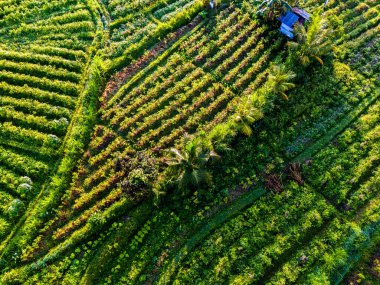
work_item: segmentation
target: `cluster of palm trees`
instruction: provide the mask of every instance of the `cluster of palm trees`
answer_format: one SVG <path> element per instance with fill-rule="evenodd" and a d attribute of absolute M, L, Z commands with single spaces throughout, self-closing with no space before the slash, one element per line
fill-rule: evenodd
<path fill-rule="evenodd" d="M 323 64 L 321 57 L 329 52 L 332 47 L 332 42 L 329 35 L 331 32 L 327 27 L 326 22 L 318 15 L 314 15 L 311 23 L 307 31 L 302 25 L 296 25 L 295 31 L 297 42 L 288 42 L 290 54 L 286 64 L 274 65 L 268 77 L 267 83 L 253 94 L 242 99 L 240 103 L 237 107 L 235 115 L 228 126 L 236 131 L 248 136 L 252 136 L 252 124 L 256 121 L 263 117 L 262 107 L 266 98 L 270 95 L 274 97 L 278 96 L 285 100 L 288 100 L 287 92 L 295 87 L 294 81 L 296 74 L 289 68 L 298 62 L 304 67 L 308 66 L 313 59 Z M 212 177 L 210 171 L 211 162 L 220 157 L 214 150 L 212 143 L 203 141 L 199 138 L 191 140 L 186 138 L 183 148 L 180 150 L 175 148 L 169 149 L 167 159 L 169 176 L 173 177 L 179 189 L 183 191 L 209 185 L 212 183 Z M 266 14 L 271 17 L 281 14 L 285 10 L 292 8 L 286 1 L 280 0 L 265 0 L 257 2 L 261 3 L 258 7 L 258 14 Z M 205 3 L 210 0 L 204 0 Z"/>
<path fill-rule="evenodd" d="M 237 108 L 236 115 L 234 121 L 234 125 L 236 130 L 248 136 L 251 136 L 253 132 L 251 127 L 254 122 L 263 117 L 262 106 L 256 106 L 261 103 L 255 103 L 262 98 L 265 100 L 271 95 L 275 97 L 278 96 L 288 101 L 287 91 L 288 91 L 296 86 L 292 81 L 296 78 L 296 74 L 292 71 L 285 65 L 281 64 L 282 65 L 274 65 L 270 74 L 269 74 L 267 83 L 260 89 L 253 94 L 243 99 Z"/>
<path fill-rule="evenodd" d="M 192 140 L 187 136 L 182 149 L 172 148 L 167 151 L 167 156 L 166 161 L 169 166 L 168 171 L 169 175 L 174 179 L 179 189 L 184 193 L 190 189 L 196 189 L 205 186 L 211 185 L 212 179 L 210 169 L 212 162 L 221 157 L 214 151 L 213 145 L 209 140 L 198 137 Z M 254 94 L 243 99 L 237 108 L 235 116 L 231 125 L 237 131 L 249 136 L 253 133 L 251 126 L 256 121 L 264 115 L 261 110 L 255 106 L 253 100 L 257 94 Z M 272 94 L 287 99 L 286 92 L 296 86 L 291 81 L 297 76 L 283 65 L 272 67 L 272 72 L 269 76 L 266 86 L 260 92 Z"/>

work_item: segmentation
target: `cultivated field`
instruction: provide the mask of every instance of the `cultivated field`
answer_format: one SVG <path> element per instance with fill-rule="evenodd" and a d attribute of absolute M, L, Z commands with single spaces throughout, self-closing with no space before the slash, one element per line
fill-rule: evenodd
<path fill-rule="evenodd" d="M 50 0 L 0 0 L 0 284 L 361 284 L 380 284 L 379 256 L 380 232 L 380 2 L 373 0 L 330 0 L 326 6 L 320 0 L 298 1 L 298 5 L 313 15 L 293 42 L 279 32 L 279 23 L 275 17 L 258 15 L 255 1 L 222 1 L 210 12 L 207 2 L 195 0 Z"/>

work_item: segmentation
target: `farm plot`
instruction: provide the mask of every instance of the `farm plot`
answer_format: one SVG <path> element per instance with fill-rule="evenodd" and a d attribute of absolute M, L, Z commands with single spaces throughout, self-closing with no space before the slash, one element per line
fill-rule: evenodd
<path fill-rule="evenodd" d="M 111 43 L 108 48 L 108 52 L 114 57 L 121 56 L 125 50 L 125 49 L 153 36 L 158 27 L 176 17 L 178 14 L 183 13 L 188 9 L 195 5 L 195 1 L 191 0 L 171 1 L 156 0 L 152 1 L 122 1 L 118 0 L 114 1 L 110 0 L 105 5 L 110 17 Z"/>
<path fill-rule="evenodd" d="M 332 22 L 340 23 L 341 30 L 332 54 L 323 59 L 325 64 L 309 66 L 299 77 L 296 88 L 288 94 L 288 101 L 271 96 L 260 98 L 262 119 L 252 126 L 254 136 L 248 138 L 238 135 L 229 148 L 219 150 L 223 160 L 212 170 L 215 186 L 197 191 L 188 196 L 173 193 L 157 208 L 147 181 L 156 181 L 166 168 L 165 149 L 181 146 L 187 135 L 205 135 L 234 115 L 240 102 L 266 84 L 273 65 L 284 60 L 286 41 L 270 25 L 255 17 L 255 6 L 249 1 L 227 5 L 210 20 L 198 19 L 188 32 L 165 37 L 175 21 L 181 22 L 188 9 L 198 11 L 199 2 L 187 0 L 171 1 L 101 1 L 99 15 L 83 1 L 24 2 L 0 0 L 0 22 L 8 24 L 0 29 L 5 42 L 0 45 L 0 239 L 5 240 L 30 203 L 34 201 L 60 158 L 72 118 L 82 103 L 78 99 L 86 83 L 86 70 L 91 61 L 91 44 L 97 31 L 95 22 L 100 22 L 109 39 L 104 45 L 104 67 L 119 66 L 122 61 L 130 64 L 113 77 L 100 100 L 100 109 L 90 141 L 72 176 L 70 186 L 56 197 L 57 205 L 48 213 L 36 213 L 47 221 L 25 240 L 1 253 L 2 283 L 46 284 L 50 282 L 65 284 L 222 284 L 318 284 L 339 283 L 366 250 L 374 246 L 379 234 L 379 144 L 379 67 L 377 55 L 379 48 L 379 4 L 375 1 L 331 1 L 323 13 Z M 319 5 L 319 1 L 305 1 L 304 7 L 313 12 Z M 277 187 L 269 187 L 269 177 L 274 177 Z"/>
<path fill-rule="evenodd" d="M 85 153 L 78 171 L 74 176 L 73 184 L 62 199 L 61 209 L 53 220 L 44 228 L 42 232 L 53 246 L 83 228 L 94 213 L 105 212 L 114 207 L 127 209 L 132 208 L 149 193 L 142 188 L 135 193 L 126 193 L 121 183 L 133 168 L 119 165 L 138 163 L 133 160 L 139 159 L 144 166 L 151 170 L 151 175 L 157 175 L 154 166 L 160 158 L 149 158 L 149 150 L 153 148 L 159 150 L 176 144 L 185 133 L 193 134 L 225 120 L 233 111 L 233 101 L 238 99 L 236 93 L 226 85 L 217 82 L 216 76 L 198 61 L 192 62 L 184 50 L 196 50 L 194 37 L 201 37 L 207 32 L 207 27 L 200 29 L 183 42 L 179 50 L 175 51 L 152 68 L 148 67 L 145 77 L 127 83 L 105 102 L 101 110 L 102 118 L 101 124 L 97 125 L 87 152 Z M 217 25 L 212 37 L 220 39 L 218 51 L 228 44 L 230 50 L 223 60 L 212 62 L 215 67 L 225 65 L 224 70 L 220 67 L 220 74 L 234 66 L 253 76 L 269 67 L 261 58 L 269 58 L 276 47 L 269 48 L 265 53 L 264 42 L 258 43 L 265 29 L 259 27 L 258 23 L 252 20 L 241 9 L 233 8 L 234 12 L 224 19 L 230 10 L 218 17 L 216 21 L 221 21 L 221 26 Z M 240 57 L 248 49 L 252 49 L 258 55 L 247 59 L 244 67 L 233 57 Z M 232 30 L 224 31 L 223 26 L 228 24 L 239 26 L 249 22 L 249 29 L 238 33 Z M 239 42 L 245 38 L 249 39 L 247 45 L 240 47 Z M 249 38 L 248 31 L 258 30 L 254 37 Z M 255 83 L 258 87 L 262 82 L 262 78 Z M 28 254 L 37 251 L 35 247 Z M 251 88 L 247 82 L 243 85 Z"/>
<path fill-rule="evenodd" d="M 26 212 L 30 204 L 38 195 L 60 159 L 65 138 L 77 106 L 77 100 L 84 85 L 86 66 L 90 59 L 89 49 L 95 36 L 96 26 L 89 7 L 81 1 L 23 1 L 19 4 L 14 1 L 1 1 L 0 24 L 0 36 L 2 40 L 0 47 L 0 172 L 1 220 L 0 240 L 4 241 L 13 228 Z"/>

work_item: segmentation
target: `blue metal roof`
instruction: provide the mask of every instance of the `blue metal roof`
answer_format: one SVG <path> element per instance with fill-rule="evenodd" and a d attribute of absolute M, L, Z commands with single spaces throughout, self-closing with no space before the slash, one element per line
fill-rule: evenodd
<path fill-rule="evenodd" d="M 281 16 L 280 19 L 281 22 L 289 27 L 293 27 L 294 24 L 297 20 L 298 22 L 299 17 L 294 13 L 288 10 L 286 14 Z"/>
<path fill-rule="evenodd" d="M 294 7 L 293 10 L 293 12 L 306 20 L 309 20 L 310 16 L 311 15 L 304 10 L 297 7 Z"/>
<path fill-rule="evenodd" d="M 285 35 L 291 39 L 293 39 L 294 38 L 293 29 L 285 24 L 281 24 L 280 31 L 281 33 Z"/>

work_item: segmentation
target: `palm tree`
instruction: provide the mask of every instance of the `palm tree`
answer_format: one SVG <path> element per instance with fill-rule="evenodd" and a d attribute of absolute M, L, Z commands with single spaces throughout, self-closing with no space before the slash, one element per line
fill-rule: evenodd
<path fill-rule="evenodd" d="M 205 184 L 211 185 L 212 176 L 207 168 L 210 160 L 219 157 L 214 151 L 208 149 L 196 140 L 186 140 L 183 151 L 172 147 L 169 151 L 169 157 L 168 161 L 170 174 L 176 177 L 176 181 L 180 190 L 184 190 L 190 188 L 197 188 Z"/>
<path fill-rule="evenodd" d="M 271 91 L 276 95 L 280 95 L 286 100 L 288 100 L 288 97 L 285 92 L 295 87 L 295 84 L 291 82 L 296 76 L 296 74 L 292 71 L 287 69 L 285 65 L 277 65 L 273 67 L 272 72 L 269 76 L 268 84 L 270 88 Z"/>
<path fill-rule="evenodd" d="M 311 23 L 307 32 L 303 25 L 296 24 L 294 28 L 295 33 L 297 41 L 295 42 L 288 42 L 289 49 L 292 53 L 295 60 L 298 61 L 305 67 L 309 65 L 312 59 L 316 60 L 323 65 L 323 61 L 321 58 L 322 56 L 327 54 L 332 48 L 332 42 L 330 36 L 334 35 L 328 27 L 327 22 L 322 19 L 320 15 L 314 15 Z"/>
<path fill-rule="evenodd" d="M 258 109 L 254 107 L 250 96 L 245 100 L 242 101 L 239 105 L 237 109 L 235 119 L 234 117 L 234 122 L 236 129 L 247 136 L 251 136 L 252 134 L 252 130 L 251 126 L 252 124 L 263 116 L 262 112 Z"/>

